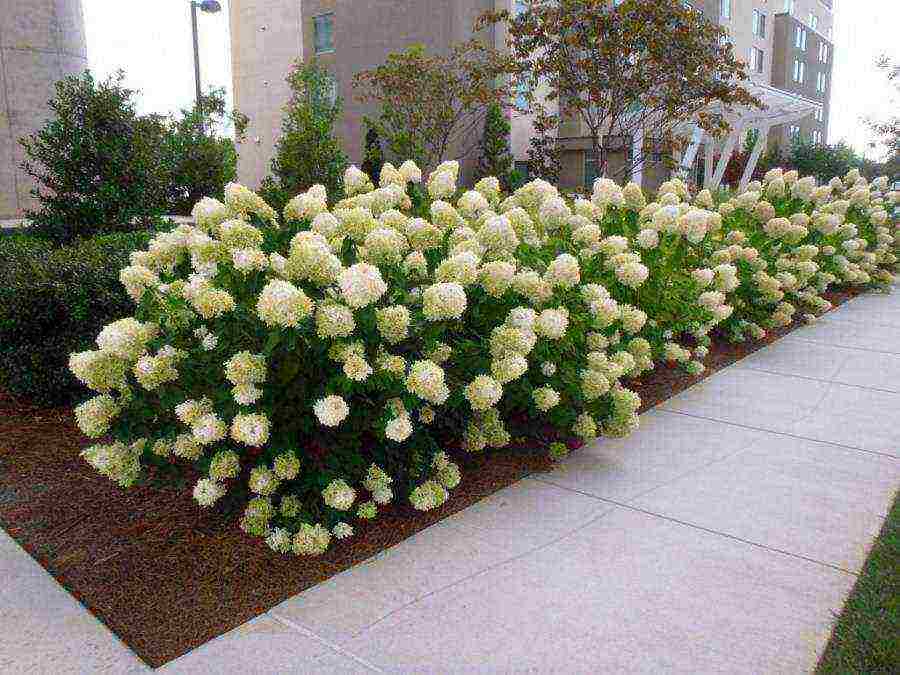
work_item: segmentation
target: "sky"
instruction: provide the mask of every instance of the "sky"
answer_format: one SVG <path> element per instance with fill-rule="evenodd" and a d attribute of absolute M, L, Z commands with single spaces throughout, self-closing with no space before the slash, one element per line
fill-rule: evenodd
<path fill-rule="evenodd" d="M 96 76 L 104 77 L 121 68 L 126 74 L 125 85 L 141 91 L 138 101 L 138 112 L 167 114 L 192 105 L 195 97 L 190 2 L 186 0 L 82 0 L 88 50 L 89 65 Z M 197 11 L 201 69 L 201 83 L 204 91 L 211 87 L 225 87 L 228 92 L 230 108 L 231 76 L 228 0 L 219 0 L 223 11 L 214 15 Z"/>
<path fill-rule="evenodd" d="M 86 26 L 90 66 L 96 75 L 105 76 L 121 67 L 126 73 L 126 84 L 141 91 L 138 106 L 141 112 L 169 113 L 192 104 L 194 93 L 193 65 L 189 0 L 152 0 L 148 2 L 113 0 L 82 0 Z M 900 22 L 900 0 L 835 0 L 836 21 L 832 103 L 829 143 L 845 140 L 860 152 L 873 156 L 880 151 L 869 147 L 871 139 L 861 118 L 868 115 L 883 119 L 900 110 L 900 100 L 887 86 L 884 76 L 873 65 L 880 55 L 887 54 L 900 61 L 900 39 L 896 36 Z M 220 0 L 223 10 L 220 14 L 199 14 L 199 35 L 202 84 L 205 88 L 218 85 L 231 91 L 228 0 Z"/>

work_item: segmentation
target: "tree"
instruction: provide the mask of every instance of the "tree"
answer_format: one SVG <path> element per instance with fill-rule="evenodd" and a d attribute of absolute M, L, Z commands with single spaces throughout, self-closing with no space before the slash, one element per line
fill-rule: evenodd
<path fill-rule="evenodd" d="M 372 127 L 368 127 L 365 137 L 364 155 L 364 159 L 361 169 L 368 175 L 377 179 L 381 172 L 382 167 L 385 162 L 380 138 L 377 130 Z"/>
<path fill-rule="evenodd" d="M 808 175 L 815 176 L 819 182 L 825 183 L 835 176 L 843 176 L 852 169 L 861 169 L 863 165 L 863 159 L 849 146 L 842 142 L 834 145 L 816 144 L 799 139 L 793 142 L 785 161 L 786 166 L 797 170 L 802 175 Z"/>
<path fill-rule="evenodd" d="M 167 202 L 169 213 L 188 215 L 194 205 L 204 196 L 221 197 L 226 184 L 234 180 L 236 176 L 237 155 L 233 139 L 219 135 L 218 130 L 226 120 L 233 122 L 237 137 L 242 138 L 246 124 L 246 118 L 236 111 L 228 113 L 225 107 L 224 89 L 216 89 L 202 96 L 200 105 L 181 110 L 180 115 L 171 117 L 168 121 L 168 130 L 162 150 L 165 157 L 163 163 L 169 171 Z"/>
<path fill-rule="evenodd" d="M 309 62 L 296 61 L 287 78 L 292 95 L 285 107 L 280 137 L 277 142 L 271 168 L 274 175 L 266 180 L 266 196 L 276 202 L 273 206 L 280 209 L 288 199 L 315 184 L 324 184 L 332 201 L 342 197 L 343 174 L 348 162 L 333 129 L 342 112 L 342 100 L 335 94 L 335 81 L 323 66 L 314 60 Z M 277 200 L 272 195 L 281 195 Z"/>
<path fill-rule="evenodd" d="M 543 179 L 552 183 L 558 182 L 562 166 L 562 149 L 558 141 L 559 116 L 548 112 L 542 105 L 532 102 L 533 115 L 533 133 L 527 153 L 530 173 L 533 177 Z"/>
<path fill-rule="evenodd" d="M 124 73 L 120 71 L 99 83 L 88 71 L 80 75 L 71 75 L 56 83 L 54 98 L 49 101 L 50 119 L 40 130 L 20 141 L 25 151 L 23 168 L 37 183 L 31 194 L 41 203 L 38 210 L 25 212 L 36 231 L 61 242 L 98 231 L 123 231 L 143 227 L 165 211 L 167 171 L 160 163 L 159 149 L 165 141 L 166 122 L 158 116 L 139 116 L 135 111 L 134 97 L 136 92 L 123 86 Z"/>
<path fill-rule="evenodd" d="M 491 105 L 508 101 L 508 88 L 496 80 L 496 75 L 509 67 L 509 58 L 475 40 L 453 45 L 447 54 L 428 54 L 422 45 L 414 45 L 403 51 L 389 54 L 385 63 L 357 74 L 355 80 L 360 102 L 376 104 L 380 112 L 377 118 L 365 120 L 386 141 L 389 152 L 396 159 L 413 159 L 426 171 L 432 169 L 451 153 L 456 160 L 469 156 L 477 146 L 478 132 Z"/>
<path fill-rule="evenodd" d="M 868 119 L 867 123 L 871 130 L 885 149 L 883 165 L 877 170 L 893 178 L 900 176 L 900 114 L 896 114 L 885 120 Z M 885 56 L 876 63 L 878 68 L 884 72 L 890 85 L 895 89 L 895 95 L 900 94 L 900 64 Z"/>
<path fill-rule="evenodd" d="M 476 173 L 476 178 L 491 176 L 498 177 L 505 190 L 509 190 L 509 175 L 513 167 L 513 159 L 509 144 L 511 125 L 498 103 L 494 103 L 488 108 L 485 119 L 483 131 L 479 144 L 479 161 Z"/>
<path fill-rule="evenodd" d="M 545 101 L 558 103 L 561 116 L 576 119 L 586 131 L 598 159 L 599 175 L 605 175 L 608 163 L 603 141 L 605 135 L 629 138 L 640 129 L 650 138 L 667 139 L 678 125 L 692 119 L 711 134 L 719 135 L 729 129 L 723 113 L 736 106 L 762 105 L 738 83 L 747 80 L 744 64 L 737 60 L 723 30 L 677 0 L 626 0 L 616 7 L 607 0 L 531 0 L 525 10 L 513 17 L 508 10 L 484 12 L 475 27 L 504 23 L 512 56 L 509 76 L 520 82 L 541 83 Z M 641 151 L 621 168 L 626 173 L 644 161 Z M 535 101 L 535 87 L 531 86 L 527 97 Z M 708 112 L 710 104 L 716 104 L 720 113 Z"/>

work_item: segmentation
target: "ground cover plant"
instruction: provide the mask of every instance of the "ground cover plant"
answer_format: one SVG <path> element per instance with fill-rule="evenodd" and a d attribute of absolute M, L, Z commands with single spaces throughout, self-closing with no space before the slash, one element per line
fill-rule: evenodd
<path fill-rule="evenodd" d="M 135 252 L 119 277 L 135 304 L 134 316 L 111 323 L 98 334 L 95 348 L 71 354 L 70 369 L 98 394 L 75 409 L 80 430 L 101 441 L 81 453 L 93 467 L 125 488 L 136 483 L 148 464 L 170 469 L 188 464 L 202 476 L 191 487 L 199 506 L 240 507 L 242 528 L 284 554 L 318 555 L 398 498 L 425 512 L 440 507 L 460 481 L 458 457 L 505 447 L 525 435 L 556 456 L 599 435 L 622 436 L 636 430 L 641 399 L 627 384 L 662 362 L 677 364 L 692 376 L 700 373 L 713 330 L 737 340 L 758 339 L 801 316 L 810 321 L 831 306 L 822 295 L 833 285 L 888 286 L 896 263 L 896 193 L 885 194 L 886 179 L 868 183 L 854 171 L 825 185 L 775 169 L 743 193 L 717 205 L 707 190 L 693 196 L 680 180 L 667 181 L 650 204 L 639 187 L 598 179 L 590 199 L 569 199 L 544 180 L 531 181 L 507 197 L 494 177 L 480 180 L 472 191 L 457 189 L 458 164 L 445 161 L 425 181 L 415 163 L 384 164 L 378 182 L 352 166 L 343 177 L 344 198 L 330 205 L 325 188 L 316 185 L 292 199 L 280 214 L 243 186 L 228 185 L 223 202 L 204 198 L 194 209 L 195 223 L 155 236 L 146 250 Z"/>
<path fill-rule="evenodd" d="M 900 493 L 895 498 L 879 535 L 873 545 L 866 562 L 842 611 L 836 619 L 833 634 L 817 666 L 816 673 L 820 675 L 835 673 L 893 673 L 900 662 Z"/>

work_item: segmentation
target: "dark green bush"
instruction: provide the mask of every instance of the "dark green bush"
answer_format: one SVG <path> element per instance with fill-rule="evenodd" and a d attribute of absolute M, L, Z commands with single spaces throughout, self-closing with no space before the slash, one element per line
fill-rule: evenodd
<path fill-rule="evenodd" d="M 27 235 L 0 236 L 0 386 L 8 392 L 45 405 L 66 403 L 84 393 L 81 387 L 66 367 L 69 353 L 89 345 L 104 325 L 133 311 L 132 304 L 118 280 L 119 269 L 127 264 L 129 252 L 148 245 L 150 232 L 136 232 L 101 235 L 58 248 L 42 239 Z"/>
<path fill-rule="evenodd" d="M 26 156 L 23 166 L 38 186 L 33 192 L 40 202 L 39 208 L 25 215 L 44 236 L 63 243 L 102 231 L 124 231 L 142 229 L 153 217 L 163 214 L 168 174 L 160 165 L 160 153 L 166 129 L 162 118 L 138 115 L 135 110 L 134 92 L 123 85 L 124 74 L 120 72 L 99 83 L 86 71 L 80 75 L 69 76 L 56 83 L 55 97 L 48 103 L 51 113 L 49 121 L 37 132 L 21 140 Z"/>
<path fill-rule="evenodd" d="M 41 129 L 20 141 L 25 151 L 24 169 L 37 183 L 33 193 L 40 205 L 25 216 L 32 221 L 35 232 L 60 244 L 99 233 L 142 230 L 163 214 L 187 215 L 202 196 L 222 197 L 225 184 L 235 179 L 236 157 L 233 139 L 219 135 L 223 123 L 230 120 L 240 138 L 247 122 L 238 112 L 226 112 L 223 90 L 213 90 L 202 97 L 201 103 L 168 118 L 157 115 L 139 115 L 136 111 L 136 91 L 126 88 L 122 71 L 100 82 L 87 71 L 80 75 L 71 75 L 57 82 L 54 98 L 48 103 L 52 116 Z"/>
<path fill-rule="evenodd" d="M 168 171 L 166 209 L 169 214 L 190 215 L 193 206 L 203 197 L 223 198 L 225 184 L 236 180 L 237 155 L 234 140 L 218 133 L 225 122 L 232 122 L 237 137 L 242 138 L 246 124 L 244 116 L 235 111 L 230 112 L 226 110 L 224 89 L 215 89 L 203 95 L 200 105 L 195 104 L 168 119 L 162 147 L 160 165 Z"/>

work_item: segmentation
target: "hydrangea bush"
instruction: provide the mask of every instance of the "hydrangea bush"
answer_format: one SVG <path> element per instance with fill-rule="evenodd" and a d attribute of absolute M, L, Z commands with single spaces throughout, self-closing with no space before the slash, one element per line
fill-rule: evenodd
<path fill-rule="evenodd" d="M 424 181 L 419 169 L 409 161 L 398 167 L 386 163 L 377 182 L 353 166 L 344 175 L 345 200 L 330 205 L 324 187 L 316 186 L 290 200 L 281 215 L 241 185 L 228 185 L 224 203 L 204 198 L 194 209 L 195 222 L 159 235 L 121 271 L 121 280 L 136 305 L 134 315 L 104 327 L 94 349 L 70 355 L 70 369 L 98 395 L 76 408 L 77 423 L 88 437 L 109 440 L 85 449 L 82 456 L 98 471 L 127 488 L 147 465 L 192 463 L 203 473 L 192 494 L 201 507 L 210 507 L 227 494 L 246 501 L 240 526 L 279 552 L 318 555 L 396 498 L 422 511 L 437 508 L 460 482 L 457 455 L 504 447 L 527 427 L 556 429 L 559 439 L 626 435 L 637 428 L 640 398 L 626 383 L 665 361 L 699 374 L 714 329 L 736 339 L 758 338 L 800 315 L 810 320 L 830 307 L 821 294 L 834 284 L 889 285 L 896 259 L 895 193 L 885 194 L 886 180 L 868 183 L 855 172 L 822 186 L 793 172 L 772 171 L 743 193 L 718 204 L 707 190 L 692 196 L 682 181 L 667 181 L 650 204 L 639 187 L 598 179 L 590 199 L 565 197 L 551 184 L 535 179 L 507 197 L 495 178 L 485 178 L 468 191 L 458 189 L 458 164 L 444 162 Z M 565 446 L 554 442 L 550 454 L 562 454 Z"/>

